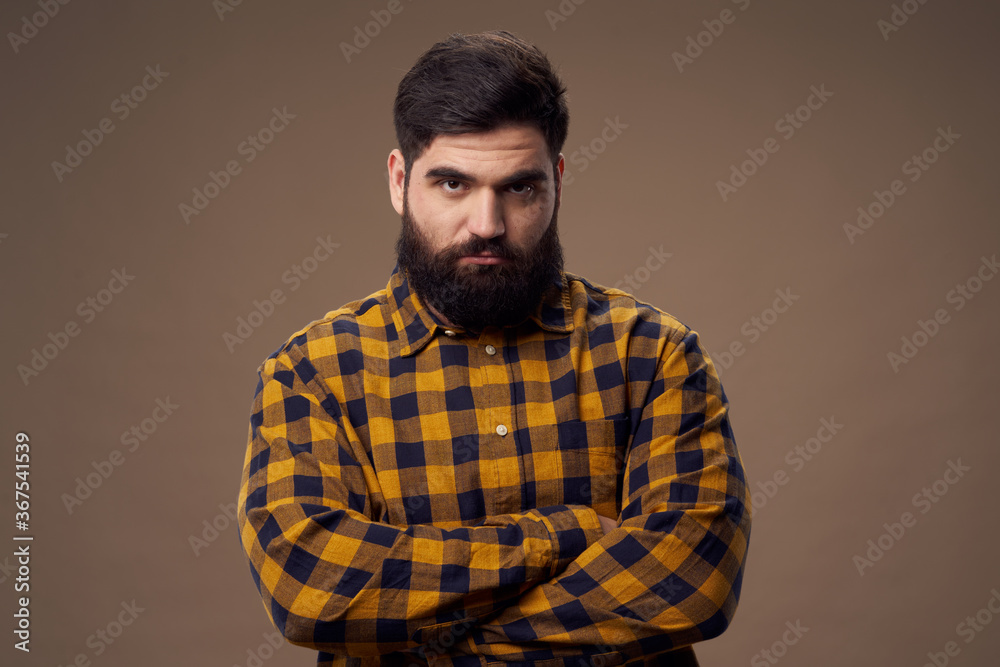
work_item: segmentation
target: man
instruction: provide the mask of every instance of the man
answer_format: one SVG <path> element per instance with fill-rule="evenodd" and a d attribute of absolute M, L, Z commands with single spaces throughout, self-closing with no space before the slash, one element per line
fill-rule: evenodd
<path fill-rule="evenodd" d="M 400 82 L 393 112 L 399 146 L 388 158 L 391 201 L 402 218 L 396 265 L 385 289 L 329 313 L 294 335 L 260 366 L 239 500 L 241 540 L 270 618 L 290 642 L 319 650 L 319 664 L 697 665 L 690 644 L 716 636 L 728 626 L 737 606 L 750 528 L 749 498 L 721 384 L 695 333 L 659 309 L 564 271 L 557 229 L 568 121 L 563 86 L 540 51 L 505 31 L 453 36 L 426 52 Z"/>

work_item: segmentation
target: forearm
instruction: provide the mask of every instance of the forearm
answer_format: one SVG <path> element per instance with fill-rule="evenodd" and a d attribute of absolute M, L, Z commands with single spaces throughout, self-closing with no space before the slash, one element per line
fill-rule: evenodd
<path fill-rule="evenodd" d="M 486 525 L 446 530 L 424 525 L 400 528 L 372 522 L 349 511 L 332 509 L 302 517 L 302 505 L 291 502 L 246 511 L 244 544 L 259 579 L 260 590 L 273 621 L 291 642 L 330 652 L 346 652 L 353 656 L 374 655 L 413 647 L 427 640 L 421 629 L 450 619 L 455 623 L 482 616 L 507 603 L 534 582 L 547 579 L 601 534 L 596 520 L 586 508 L 550 508 L 497 518 Z M 265 546 L 261 545 L 268 523 L 282 528 Z"/>
<path fill-rule="evenodd" d="M 475 627 L 455 651 L 511 661 L 597 654 L 613 651 L 629 657 L 647 656 L 718 636 L 732 619 L 738 599 L 738 581 L 746 549 L 745 525 L 735 524 L 730 517 L 720 516 L 706 522 L 689 516 L 677 517 L 663 512 L 625 520 L 622 526 L 608 534 L 559 575 L 528 590 L 513 603 Z M 662 525 L 671 524 L 670 535 L 664 536 Z"/>

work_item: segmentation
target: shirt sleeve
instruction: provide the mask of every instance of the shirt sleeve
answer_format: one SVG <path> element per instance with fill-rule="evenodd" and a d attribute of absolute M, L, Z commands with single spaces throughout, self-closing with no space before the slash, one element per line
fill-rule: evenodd
<path fill-rule="evenodd" d="M 713 364 L 700 347 L 695 331 L 669 328 L 659 332 L 659 354 L 644 354 L 640 342 L 630 356 L 631 371 L 648 379 L 629 383 L 634 396 L 646 397 L 632 408 L 632 441 L 625 463 L 622 511 L 617 526 L 552 579 L 532 587 L 510 605 L 478 624 L 452 651 L 458 654 L 477 654 L 512 662 L 615 652 L 626 659 L 669 651 L 721 634 L 731 621 L 737 607 L 750 532 L 750 498 L 728 416 L 729 405 Z M 640 370 L 655 365 L 655 374 Z"/>
<path fill-rule="evenodd" d="M 489 518 L 478 525 L 447 530 L 428 525 L 395 526 L 379 521 L 379 488 L 375 471 L 342 406 L 301 351 L 293 347 L 275 354 L 260 367 L 240 488 L 238 521 L 241 541 L 268 614 L 279 631 L 294 644 L 343 655 L 370 656 L 414 648 L 431 640 L 433 633 L 480 616 L 508 603 L 532 584 L 553 577 L 603 534 L 596 513 L 586 506 L 557 506 Z"/>

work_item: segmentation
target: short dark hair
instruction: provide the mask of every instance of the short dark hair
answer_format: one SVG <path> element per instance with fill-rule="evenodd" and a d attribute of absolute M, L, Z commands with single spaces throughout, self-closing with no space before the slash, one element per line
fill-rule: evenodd
<path fill-rule="evenodd" d="M 547 58 L 539 49 L 507 31 L 496 30 L 470 35 L 455 33 L 428 49 L 400 81 L 394 105 L 394 121 L 397 140 L 404 158 L 407 182 L 412 164 L 438 135 L 490 131 L 508 124 L 528 122 L 537 125 L 546 140 L 552 162 L 556 163 L 568 132 L 569 115 L 565 99 L 566 90 Z"/>

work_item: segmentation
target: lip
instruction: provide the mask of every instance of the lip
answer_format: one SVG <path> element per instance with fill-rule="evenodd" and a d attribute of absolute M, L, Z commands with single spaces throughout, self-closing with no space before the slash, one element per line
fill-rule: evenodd
<path fill-rule="evenodd" d="M 510 261 L 508 259 L 494 255 L 486 254 L 474 255 L 463 256 L 461 259 L 467 263 L 481 264 L 486 265 L 492 265 L 506 263 Z"/>

